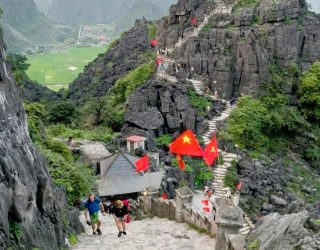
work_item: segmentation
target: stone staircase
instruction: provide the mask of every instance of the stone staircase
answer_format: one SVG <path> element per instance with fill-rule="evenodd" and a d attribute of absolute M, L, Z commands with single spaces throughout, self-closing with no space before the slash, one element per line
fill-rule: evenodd
<path fill-rule="evenodd" d="M 231 14 L 232 12 L 232 6 L 227 6 L 224 4 L 217 4 L 217 5 L 213 11 L 212 11 L 207 15 L 205 17 L 202 23 L 199 24 L 198 27 L 195 28 L 194 31 L 185 37 L 183 38 L 179 38 L 178 42 L 175 44 L 175 48 L 179 48 L 184 44 L 192 37 L 198 37 L 198 36 L 201 31 L 208 23 L 211 17 L 215 15 L 216 14 Z"/>
<path fill-rule="evenodd" d="M 238 161 L 238 156 L 235 154 L 222 151 L 218 150 L 223 159 L 223 164 L 218 162 L 217 167 L 213 170 L 215 179 L 212 185 L 215 190 L 215 197 L 219 197 L 224 196 L 231 198 L 231 192 L 230 188 L 224 188 L 224 178 L 226 174 L 228 169 L 232 164 L 233 161 Z M 218 4 L 217 6 L 209 15 L 205 16 L 204 21 L 195 29 L 193 33 L 183 38 L 180 38 L 174 47 L 176 49 L 180 47 L 185 43 L 192 37 L 198 36 L 200 32 L 206 24 L 208 24 L 209 20 L 213 15 L 218 14 L 230 14 L 232 10 L 232 6 L 226 6 L 222 4 Z M 224 111 L 219 116 L 207 121 L 209 128 L 207 132 L 202 136 L 203 140 L 206 145 L 211 141 L 213 134 L 217 132 L 217 122 L 227 119 L 234 107 L 224 100 L 220 100 L 226 103 L 226 107 Z M 157 75 L 158 78 L 164 78 L 170 82 L 175 83 L 179 80 L 175 77 L 167 74 L 165 71 L 169 66 L 171 64 L 175 64 L 175 60 L 171 58 L 164 57 L 164 65 L 163 69 L 158 68 Z M 204 84 L 202 81 L 188 78 L 187 80 L 191 82 L 197 94 L 204 96 L 212 100 L 217 100 L 216 97 L 205 93 L 204 88 Z M 243 224 L 243 228 L 240 229 L 240 233 L 244 235 L 248 234 L 254 227 L 254 225 L 246 214 L 244 214 Z M 239 205 L 235 204 L 237 206 Z"/>

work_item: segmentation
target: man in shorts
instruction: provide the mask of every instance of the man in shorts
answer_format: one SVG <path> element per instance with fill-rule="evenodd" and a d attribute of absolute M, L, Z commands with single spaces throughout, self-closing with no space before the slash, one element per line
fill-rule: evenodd
<path fill-rule="evenodd" d="M 94 195 L 93 193 L 88 193 L 88 198 L 84 204 L 86 209 L 85 212 L 85 216 L 86 222 L 87 224 L 92 226 L 93 233 L 94 235 L 98 234 L 101 235 L 102 233 L 100 229 L 100 227 L 102 223 L 102 220 L 101 211 L 104 217 L 105 215 L 104 207 L 99 198 Z"/>

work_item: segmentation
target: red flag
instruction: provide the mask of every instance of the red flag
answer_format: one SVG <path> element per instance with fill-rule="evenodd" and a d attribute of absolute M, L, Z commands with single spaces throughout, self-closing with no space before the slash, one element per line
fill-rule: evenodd
<path fill-rule="evenodd" d="M 203 151 L 200 146 L 195 136 L 191 130 L 188 130 L 183 133 L 177 138 L 169 145 L 169 149 L 170 153 L 173 153 L 179 155 L 199 156 L 203 157 Z"/>
<path fill-rule="evenodd" d="M 156 40 L 158 39 L 152 39 L 150 43 L 150 45 L 154 47 L 157 46 L 158 41 Z"/>
<path fill-rule="evenodd" d="M 210 208 L 208 207 L 204 207 L 203 210 L 204 211 L 209 213 L 210 212 Z"/>
<path fill-rule="evenodd" d="M 162 197 L 165 201 L 167 199 L 167 195 L 168 194 L 164 193 L 163 192 Z"/>
<path fill-rule="evenodd" d="M 217 142 L 216 135 L 214 135 L 211 141 L 207 146 L 205 149 L 204 153 L 204 157 L 205 161 L 209 167 L 210 166 L 214 163 L 215 160 L 218 156 L 218 146 Z"/>
<path fill-rule="evenodd" d="M 192 18 L 191 24 L 192 23 L 194 25 L 197 23 L 197 19 L 196 18 Z"/>
<path fill-rule="evenodd" d="M 209 202 L 206 198 L 206 200 L 202 200 L 202 203 L 206 206 L 210 205 L 209 204 Z"/>
<path fill-rule="evenodd" d="M 178 163 L 180 169 L 183 171 L 185 170 L 185 164 L 181 156 L 182 155 L 176 155 L 176 159 Z"/>
<path fill-rule="evenodd" d="M 140 158 L 140 159 L 135 162 L 136 168 L 136 172 L 141 172 L 147 170 L 149 167 L 149 159 L 147 155 Z"/>
<path fill-rule="evenodd" d="M 242 182 L 238 183 L 236 186 L 236 190 L 240 191 L 242 187 Z"/>

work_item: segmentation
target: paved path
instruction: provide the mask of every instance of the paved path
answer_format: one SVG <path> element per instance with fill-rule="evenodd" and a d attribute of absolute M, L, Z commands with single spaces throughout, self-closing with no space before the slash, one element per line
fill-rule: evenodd
<path fill-rule="evenodd" d="M 172 250 L 211 250 L 215 249 L 215 239 L 205 234 L 201 234 L 189 228 L 189 226 L 185 224 L 158 218 L 147 219 L 140 221 L 134 221 L 128 224 L 127 235 L 119 238 L 117 236 L 117 230 L 114 221 L 112 217 L 106 216 L 105 221 L 102 227 L 102 231 L 103 235 L 99 236 L 94 236 L 90 227 L 86 225 L 86 233 L 79 236 L 79 243 L 71 249 L 76 250 L 145 250 L 161 250 L 165 249 Z M 81 220 L 84 224 L 84 218 L 82 215 Z"/>

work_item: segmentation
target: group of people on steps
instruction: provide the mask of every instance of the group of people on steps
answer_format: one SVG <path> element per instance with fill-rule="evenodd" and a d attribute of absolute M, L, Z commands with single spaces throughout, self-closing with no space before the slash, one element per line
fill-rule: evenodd
<path fill-rule="evenodd" d="M 127 235 L 126 228 L 126 223 L 129 222 L 129 217 L 128 200 L 115 200 L 113 204 L 111 203 L 105 206 L 98 197 L 95 197 L 94 193 L 89 193 L 87 199 L 84 204 L 85 212 L 84 210 L 86 222 L 89 226 L 91 226 L 93 231 L 93 235 L 102 235 L 101 227 L 103 219 L 107 212 L 113 216 L 118 230 L 118 237 L 121 237 L 123 235 Z"/>

